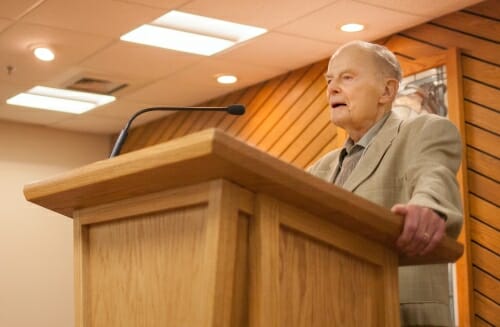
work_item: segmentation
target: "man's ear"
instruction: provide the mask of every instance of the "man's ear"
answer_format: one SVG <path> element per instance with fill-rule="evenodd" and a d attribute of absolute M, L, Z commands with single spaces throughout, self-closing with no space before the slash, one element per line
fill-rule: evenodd
<path fill-rule="evenodd" d="M 399 86 L 399 82 L 395 79 L 391 78 L 387 78 L 389 79 L 386 79 L 382 95 L 380 97 L 379 101 L 381 104 L 392 103 L 394 100 L 397 94 Z"/>

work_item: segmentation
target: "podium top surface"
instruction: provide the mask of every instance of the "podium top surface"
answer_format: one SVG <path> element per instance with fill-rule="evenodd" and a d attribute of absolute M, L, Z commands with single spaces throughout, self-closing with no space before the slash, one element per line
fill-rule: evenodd
<path fill-rule="evenodd" d="M 24 187 L 24 193 L 27 200 L 72 218 L 74 210 L 98 205 L 187 185 L 194 184 L 216 179 L 226 179 L 251 191 L 265 193 L 312 213 L 330 219 L 340 226 L 374 240 L 394 247 L 394 243 L 402 228 L 402 218 L 371 202 L 313 176 L 302 170 L 279 160 L 216 129 L 210 129 L 113 158 L 100 161 L 67 172 L 48 179 L 29 184 Z M 454 261 L 463 253 L 463 246 L 447 236 L 432 254 L 427 256 L 410 258 L 400 257 L 401 264 L 412 264 Z"/>

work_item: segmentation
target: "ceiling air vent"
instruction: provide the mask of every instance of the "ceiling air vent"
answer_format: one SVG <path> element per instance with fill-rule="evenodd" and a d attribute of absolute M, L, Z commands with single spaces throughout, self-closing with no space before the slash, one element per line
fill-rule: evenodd
<path fill-rule="evenodd" d="M 109 81 L 109 80 L 100 79 L 88 77 L 82 77 L 71 84 L 66 86 L 67 89 L 79 91 L 110 95 L 111 94 L 127 86 L 127 83 Z"/>

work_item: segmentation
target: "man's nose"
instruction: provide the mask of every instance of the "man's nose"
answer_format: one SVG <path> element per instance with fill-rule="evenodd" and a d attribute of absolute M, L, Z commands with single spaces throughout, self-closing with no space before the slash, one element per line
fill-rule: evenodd
<path fill-rule="evenodd" d="M 329 82 L 327 86 L 327 93 L 330 94 L 336 94 L 340 92 L 340 90 L 337 83 L 336 84 L 333 80 Z"/>

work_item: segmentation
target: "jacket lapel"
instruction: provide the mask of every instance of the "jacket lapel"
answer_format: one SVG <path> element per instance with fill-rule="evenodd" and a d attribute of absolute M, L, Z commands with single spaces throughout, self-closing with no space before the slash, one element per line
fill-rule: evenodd
<path fill-rule="evenodd" d="M 395 138 L 399 131 L 399 128 L 402 122 L 394 113 L 391 113 L 387 120 L 373 141 L 367 148 L 363 156 L 343 186 L 347 190 L 352 192 L 362 183 L 367 180 L 379 164 Z M 338 162 L 338 157 L 336 161 Z"/>
<path fill-rule="evenodd" d="M 337 154 L 330 164 L 329 175 L 328 173 L 327 180 L 328 182 L 333 183 L 334 179 L 338 166 L 341 150 L 340 152 L 339 150 Z"/>

